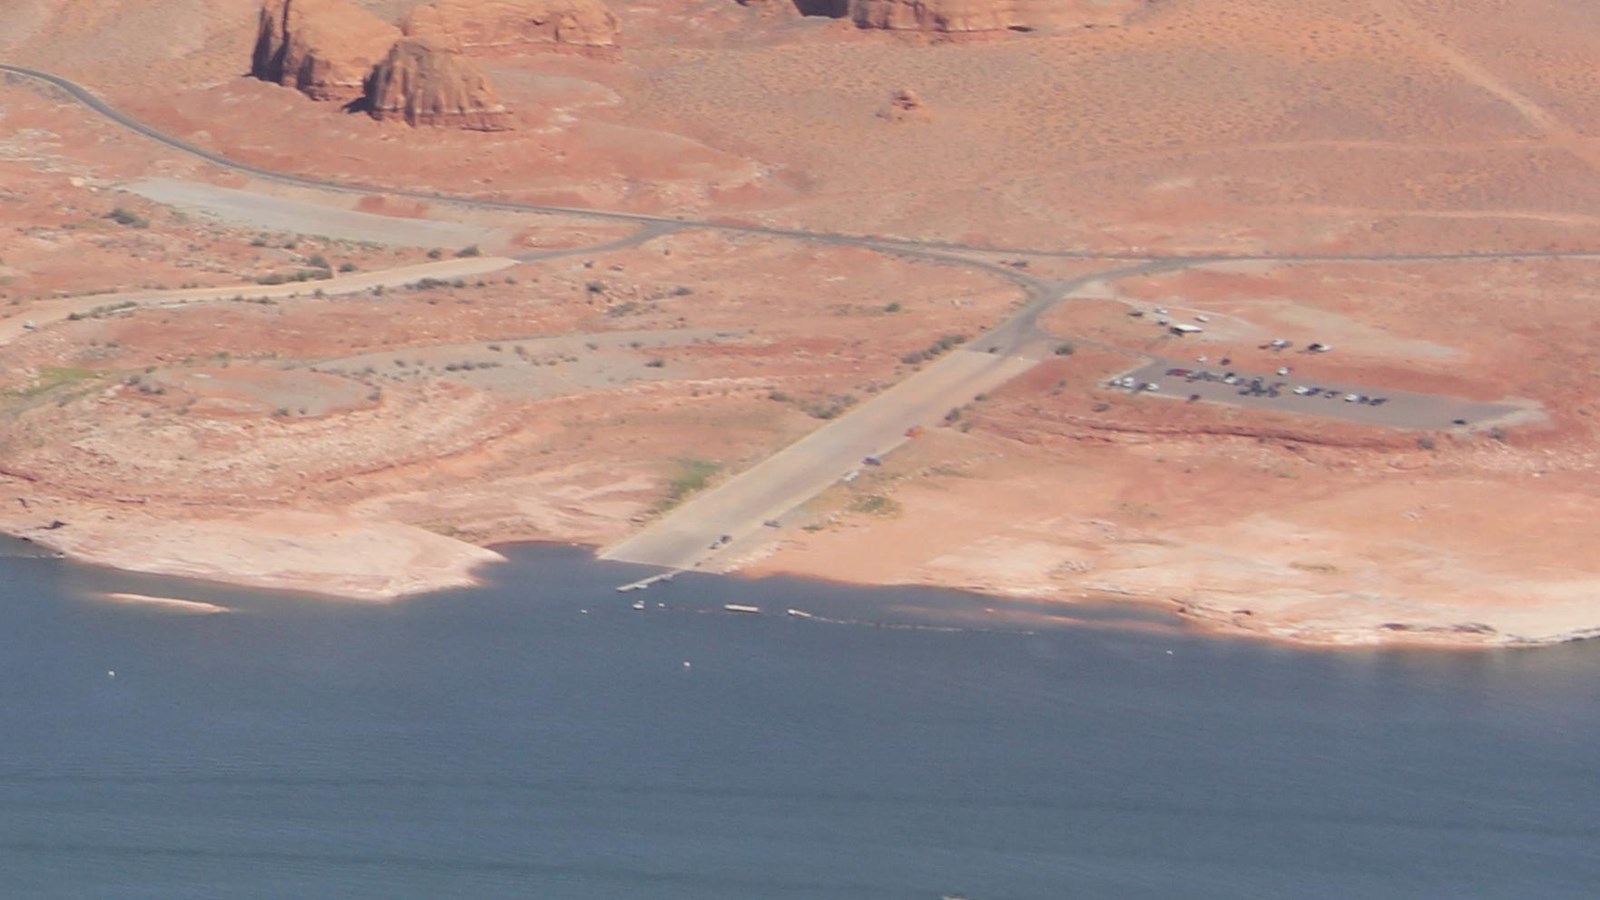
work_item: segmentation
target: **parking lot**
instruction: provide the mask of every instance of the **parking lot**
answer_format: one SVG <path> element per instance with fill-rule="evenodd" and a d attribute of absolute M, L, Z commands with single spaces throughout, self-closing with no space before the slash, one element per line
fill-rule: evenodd
<path fill-rule="evenodd" d="M 1484 403 L 1446 396 L 1409 392 L 1347 382 L 1299 377 L 1295 373 L 1251 372 L 1215 364 L 1159 360 L 1115 377 L 1112 389 L 1134 394 L 1148 394 L 1181 401 L 1206 402 L 1333 418 L 1386 427 L 1419 430 L 1467 429 L 1485 426 L 1522 409 L 1509 403 Z"/>

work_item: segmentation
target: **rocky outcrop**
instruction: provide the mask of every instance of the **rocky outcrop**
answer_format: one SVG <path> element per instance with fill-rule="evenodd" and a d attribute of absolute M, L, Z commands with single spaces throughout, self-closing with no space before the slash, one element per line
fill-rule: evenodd
<path fill-rule="evenodd" d="M 399 29 L 346 0 L 264 0 L 259 17 L 258 34 L 251 71 L 255 77 L 292 87 L 317 100 L 350 101 L 360 97 L 365 79 L 375 63 L 381 59 L 400 36 Z"/>
<path fill-rule="evenodd" d="M 402 23 L 402 29 L 407 36 L 432 38 L 458 42 L 464 49 L 491 48 L 567 47 L 581 49 L 610 49 L 619 45 L 620 21 L 601 0 L 437 0 L 414 8 Z"/>
<path fill-rule="evenodd" d="M 919 96 L 908 88 L 902 88 L 891 93 L 889 100 L 885 107 L 879 111 L 878 116 L 890 122 L 899 123 L 926 121 L 929 117 L 927 110 Z"/>
<path fill-rule="evenodd" d="M 384 59 L 372 71 L 367 81 L 365 104 L 370 115 L 380 120 L 401 120 L 410 125 L 455 127 L 484 131 L 508 130 L 511 126 L 510 116 L 486 77 L 471 60 L 467 59 L 456 44 L 433 38 L 405 38 L 395 44 Z"/>
<path fill-rule="evenodd" d="M 859 28 L 955 34 L 978 34 L 1007 31 L 1028 31 L 1051 27 L 1071 27 L 1100 24 L 1120 24 L 1129 13 L 1140 5 L 1139 0 L 849 0 L 849 16 Z"/>

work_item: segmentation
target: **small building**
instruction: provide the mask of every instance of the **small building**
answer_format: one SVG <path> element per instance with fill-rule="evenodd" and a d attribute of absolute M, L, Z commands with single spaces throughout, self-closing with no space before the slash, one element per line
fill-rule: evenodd
<path fill-rule="evenodd" d="M 1204 329 L 1202 327 L 1195 325 L 1180 323 L 1169 326 L 1171 333 L 1181 336 L 1186 335 L 1202 333 Z"/>

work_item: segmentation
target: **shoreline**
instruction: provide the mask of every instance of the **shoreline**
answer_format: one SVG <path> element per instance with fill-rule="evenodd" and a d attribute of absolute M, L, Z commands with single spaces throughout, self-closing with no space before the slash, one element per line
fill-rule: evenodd
<path fill-rule="evenodd" d="M 801 566 L 771 566 L 762 560 L 713 574 L 753 581 L 778 575 L 858 587 L 908 587 L 958 591 L 1014 605 L 994 614 L 1009 618 L 1021 616 L 1062 625 L 1062 617 L 1048 615 L 1050 610 L 1069 612 L 1076 607 L 1129 605 L 1170 615 L 1175 624 L 1218 638 L 1264 641 L 1298 649 L 1332 651 L 1413 649 L 1471 651 L 1548 647 L 1600 638 L 1600 625 L 1573 624 L 1567 631 L 1536 638 L 1460 626 L 1403 626 L 1385 630 L 1362 627 L 1308 629 L 1267 617 L 1242 622 L 1237 614 L 1190 600 L 1102 590 L 1079 591 L 1072 597 L 1002 591 L 953 579 L 945 582 L 851 579 Z M 130 558 L 130 548 L 105 544 L 75 545 L 0 526 L 0 533 L 66 561 L 129 573 L 181 578 L 223 586 L 275 591 L 331 602 L 395 603 L 430 593 L 483 586 L 489 566 L 508 561 L 499 550 L 543 546 L 583 547 L 592 555 L 602 544 L 592 541 L 511 538 L 487 540 L 482 545 L 424 533 L 448 543 L 451 558 L 375 579 L 371 572 L 347 572 L 330 578 L 330 571 L 271 571 L 258 564 L 253 571 L 230 568 L 223 559 L 170 558 L 139 561 Z M 201 601 L 171 601 L 132 592 L 102 592 L 96 598 L 116 602 L 164 605 L 178 611 L 212 613 L 228 609 Z M 1131 623 L 1101 624 L 1074 621 L 1068 614 L 1065 627 L 1133 627 Z M 323 547 L 320 556 L 339 558 L 335 548 Z"/>

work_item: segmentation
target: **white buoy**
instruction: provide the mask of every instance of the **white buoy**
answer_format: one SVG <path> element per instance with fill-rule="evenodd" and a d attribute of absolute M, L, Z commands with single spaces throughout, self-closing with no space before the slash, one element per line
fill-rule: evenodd
<path fill-rule="evenodd" d="M 688 660 L 683 662 L 683 667 L 686 669 L 691 668 L 691 664 Z"/>
<path fill-rule="evenodd" d="M 589 613 L 588 609 L 584 608 L 579 610 L 581 614 L 583 614 L 587 615 Z"/>
<path fill-rule="evenodd" d="M 114 670 L 107 670 L 107 678 L 115 678 L 116 674 Z"/>

